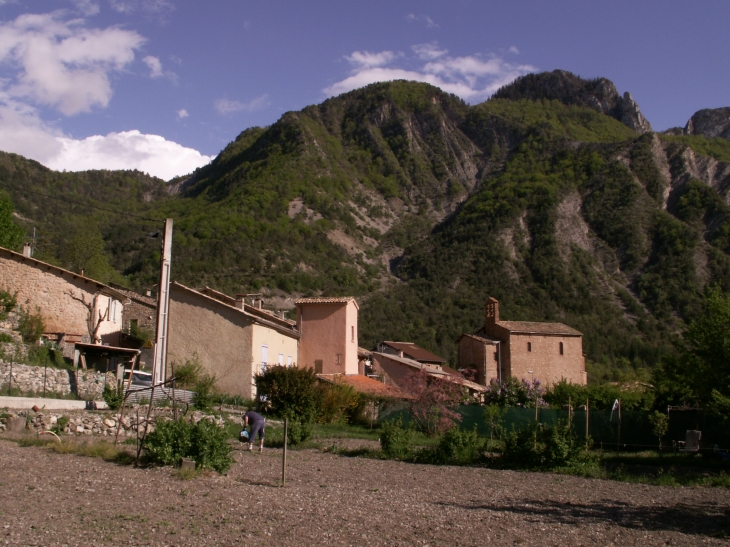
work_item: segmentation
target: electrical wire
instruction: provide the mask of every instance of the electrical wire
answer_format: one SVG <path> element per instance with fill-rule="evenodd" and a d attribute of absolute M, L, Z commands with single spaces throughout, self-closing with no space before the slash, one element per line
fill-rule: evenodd
<path fill-rule="evenodd" d="M 62 197 L 49 195 L 39 192 L 23 188 L 16 187 L 5 182 L 0 181 L 0 185 L 14 190 L 20 192 L 25 192 L 45 197 L 50 199 L 54 199 L 68 203 L 84 207 L 87 207 L 103 211 L 143 220 L 158 223 L 165 223 L 164 219 L 153 219 L 130 213 L 122 212 L 71 200 Z"/>

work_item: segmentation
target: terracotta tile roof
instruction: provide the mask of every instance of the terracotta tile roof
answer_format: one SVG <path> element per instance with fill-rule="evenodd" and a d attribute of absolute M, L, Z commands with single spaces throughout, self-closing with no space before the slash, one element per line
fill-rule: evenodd
<path fill-rule="evenodd" d="M 582 336 L 582 333 L 564 324 L 560 323 L 528 322 L 516 321 L 500 321 L 495 324 L 507 329 L 511 332 L 520 333 L 551 334 L 574 336 Z"/>
<path fill-rule="evenodd" d="M 480 335 L 474 334 L 464 333 L 457 339 L 457 343 L 462 337 L 468 337 L 484 343 L 492 344 L 499 341 L 499 340 Z"/>
<path fill-rule="evenodd" d="M 312 297 L 310 298 L 301 298 L 296 300 L 294 304 L 317 304 L 340 303 L 347 303 L 351 301 L 355 302 L 356 307 L 357 303 L 354 297 Z"/>
<path fill-rule="evenodd" d="M 395 386 L 386 384 L 378 380 L 362 375 L 353 375 L 331 374 L 329 375 L 319 374 L 318 378 L 328 382 L 350 386 L 358 392 L 373 396 L 403 399 L 413 398 Z"/>
<path fill-rule="evenodd" d="M 386 358 L 394 362 L 403 364 L 417 370 L 423 370 L 431 376 L 458 383 L 475 391 L 482 392 L 487 390 L 486 386 L 464 379 L 463 375 L 447 367 L 438 368 L 440 367 L 420 363 L 412 359 L 399 357 L 395 355 L 385 353 L 373 352 L 373 355 Z M 456 375 L 453 375 L 445 369 L 456 372 Z"/>
<path fill-rule="evenodd" d="M 384 344 L 390 346 L 390 347 L 399 351 L 403 351 L 404 355 L 420 362 L 447 363 L 447 361 L 443 358 L 428 351 L 420 347 L 413 343 L 407 342 L 399 342 L 385 341 Z"/>

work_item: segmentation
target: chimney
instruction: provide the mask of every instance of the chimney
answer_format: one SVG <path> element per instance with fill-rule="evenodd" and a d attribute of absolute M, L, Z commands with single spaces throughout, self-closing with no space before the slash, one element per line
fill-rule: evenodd
<path fill-rule="evenodd" d="M 404 352 L 401 350 L 399 350 L 398 353 L 398 357 L 400 358 L 404 358 Z"/>
<path fill-rule="evenodd" d="M 245 295 L 241 294 L 236 294 L 235 297 L 235 307 L 239 309 L 244 309 L 244 303 Z"/>
<path fill-rule="evenodd" d="M 32 248 L 30 244 L 26 243 L 23 248 L 23 249 L 22 253 L 24 257 L 28 257 L 28 258 L 32 257 Z"/>
<path fill-rule="evenodd" d="M 499 302 L 495 298 L 491 297 L 486 301 L 486 324 L 493 324 L 499 322 Z"/>
<path fill-rule="evenodd" d="M 259 299 L 257 302 L 257 307 L 258 309 L 262 309 L 263 307 L 263 299 Z"/>

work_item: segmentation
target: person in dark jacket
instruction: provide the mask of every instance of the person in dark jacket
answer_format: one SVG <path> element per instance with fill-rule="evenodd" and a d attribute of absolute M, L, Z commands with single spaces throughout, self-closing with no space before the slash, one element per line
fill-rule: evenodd
<path fill-rule="evenodd" d="M 254 411 L 248 411 L 243 416 L 243 427 L 250 427 L 249 434 L 249 451 L 253 451 L 253 443 L 255 435 L 258 433 L 259 437 L 259 451 L 262 452 L 264 443 L 265 431 L 265 418 L 256 412 Z"/>

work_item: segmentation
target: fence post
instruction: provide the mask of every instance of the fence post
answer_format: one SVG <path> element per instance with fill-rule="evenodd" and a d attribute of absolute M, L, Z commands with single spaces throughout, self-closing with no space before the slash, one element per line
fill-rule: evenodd
<path fill-rule="evenodd" d="M 586 432 L 585 436 L 586 440 L 586 450 L 590 449 L 589 448 L 588 444 L 589 430 L 589 399 L 586 399 Z"/>
<path fill-rule="evenodd" d="M 288 438 L 288 418 L 285 417 L 284 422 L 284 444 L 283 449 L 282 472 L 282 487 L 285 487 L 286 473 L 287 450 Z"/>

